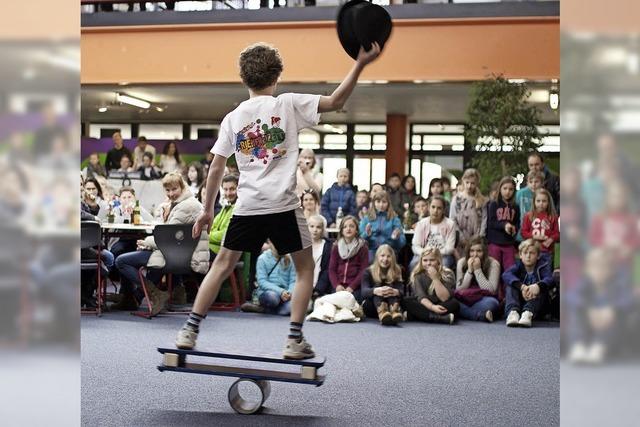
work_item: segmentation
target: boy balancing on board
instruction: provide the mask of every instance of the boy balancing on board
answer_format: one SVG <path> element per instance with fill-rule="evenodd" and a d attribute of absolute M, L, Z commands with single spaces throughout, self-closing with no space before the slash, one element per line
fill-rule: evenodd
<path fill-rule="evenodd" d="M 302 324 L 313 289 L 314 262 L 312 256 L 312 241 L 295 191 L 298 156 L 298 133 L 301 129 L 317 125 L 320 113 L 341 109 L 353 90 L 364 67 L 377 58 L 381 50 L 378 43 L 374 43 L 368 52 L 361 48 L 352 68 L 338 88 L 329 96 L 287 93 L 274 97 L 277 83 L 283 68 L 282 61 L 277 49 L 259 42 L 247 48 L 239 55 L 240 75 L 251 96 L 224 118 L 221 124 L 218 139 L 212 150 L 215 156 L 209 170 L 206 187 L 207 191 L 204 211 L 194 224 L 193 235 L 198 237 L 202 229 L 209 229 L 212 221 L 213 204 L 223 175 L 227 158 L 235 153 L 240 175 L 237 203 L 221 249 L 198 291 L 191 314 L 177 336 L 176 347 L 189 350 L 195 346 L 200 324 L 218 294 L 222 281 L 227 278 L 244 251 L 256 251 L 268 237 L 280 255 L 291 254 L 296 269 L 297 279 L 291 302 L 290 329 L 283 353 L 284 358 L 298 359 L 313 358 L 315 354 L 310 344 L 305 341 L 302 332 Z"/>

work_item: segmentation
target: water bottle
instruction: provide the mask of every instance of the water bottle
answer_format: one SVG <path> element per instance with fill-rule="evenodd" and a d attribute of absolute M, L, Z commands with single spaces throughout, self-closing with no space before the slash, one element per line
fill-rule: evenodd
<path fill-rule="evenodd" d="M 339 206 L 337 211 L 336 218 L 336 227 L 340 229 L 340 225 L 344 217 L 344 214 L 341 206 Z"/>

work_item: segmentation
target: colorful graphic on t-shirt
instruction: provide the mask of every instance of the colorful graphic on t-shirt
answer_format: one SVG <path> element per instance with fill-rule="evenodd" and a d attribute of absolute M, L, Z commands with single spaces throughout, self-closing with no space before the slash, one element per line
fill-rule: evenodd
<path fill-rule="evenodd" d="M 257 119 L 243 128 L 236 136 L 236 152 L 240 152 L 245 155 L 250 156 L 250 163 L 260 159 L 266 165 L 270 159 L 275 160 L 284 157 L 286 150 L 278 148 L 278 145 L 283 143 L 285 139 L 285 133 L 280 127 L 281 117 L 271 117 L 271 127 L 266 123 L 262 123 L 261 119 Z"/>

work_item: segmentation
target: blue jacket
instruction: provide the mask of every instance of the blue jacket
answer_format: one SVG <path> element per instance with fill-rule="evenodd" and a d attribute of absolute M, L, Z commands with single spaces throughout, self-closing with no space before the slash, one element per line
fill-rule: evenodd
<path fill-rule="evenodd" d="M 323 195 L 321 203 L 321 214 L 327 221 L 328 226 L 336 222 L 336 214 L 338 210 L 338 207 L 342 207 L 343 212 L 345 216 L 350 215 L 357 215 L 357 211 L 354 192 L 352 188 L 349 184 L 343 187 L 339 186 L 335 182 Z"/>
<path fill-rule="evenodd" d="M 551 263 L 548 257 L 540 257 L 537 262 L 534 270 L 537 276 L 537 283 L 539 284 L 541 292 L 553 284 L 553 272 Z M 528 272 L 521 260 L 517 260 L 510 268 L 503 273 L 502 278 L 503 281 L 506 286 L 511 286 L 519 289 Z"/>
<path fill-rule="evenodd" d="M 296 272 L 292 261 L 286 268 L 284 265 L 284 259 L 282 258 L 278 261 L 271 250 L 267 250 L 258 257 L 256 267 L 256 277 L 258 285 L 256 291 L 258 299 L 265 291 L 272 290 L 280 295 L 285 291 L 292 293 L 296 282 Z"/>
<path fill-rule="evenodd" d="M 365 216 L 360 223 L 360 235 L 368 244 L 369 250 L 374 252 L 383 244 L 389 244 L 397 253 L 406 243 L 404 232 L 401 232 L 398 238 L 394 240 L 391 237 L 393 230 L 397 228 L 403 230 L 399 217 L 395 217 L 391 220 L 386 219 L 387 213 L 378 212 L 375 220 L 370 220 L 369 216 Z M 370 236 L 366 234 L 366 228 L 367 224 L 371 224 L 372 232 Z"/>

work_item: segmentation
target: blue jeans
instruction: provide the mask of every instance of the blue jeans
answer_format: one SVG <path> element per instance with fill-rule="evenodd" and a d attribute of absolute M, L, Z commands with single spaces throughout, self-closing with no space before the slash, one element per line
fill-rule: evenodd
<path fill-rule="evenodd" d="M 110 250 L 113 254 L 115 258 L 123 254 L 136 251 L 137 245 L 136 240 L 121 239 L 112 245 Z"/>
<path fill-rule="evenodd" d="M 259 298 L 259 302 L 261 306 L 265 308 L 265 312 L 272 314 L 276 314 L 286 316 L 290 314 L 291 310 L 290 305 L 290 301 L 282 302 L 280 294 L 274 291 L 269 290 L 262 293 Z"/>
<path fill-rule="evenodd" d="M 523 311 L 530 311 L 535 317 L 539 312 L 543 304 L 543 291 L 535 298 L 529 301 L 525 301 L 520 291 L 514 287 L 507 285 L 506 288 L 506 298 L 505 315 L 507 315 L 514 310 L 520 313 Z"/>
<path fill-rule="evenodd" d="M 466 305 L 460 301 L 460 311 L 459 313 L 461 318 L 469 320 L 484 320 L 486 311 L 491 310 L 492 312 L 496 312 L 499 306 L 498 300 L 494 297 L 484 296 L 477 302 L 471 306 Z"/>
<path fill-rule="evenodd" d="M 114 254 L 108 250 L 104 249 L 100 252 L 100 257 L 102 262 L 108 271 L 109 271 L 113 268 L 114 264 Z"/>
<path fill-rule="evenodd" d="M 115 262 L 117 268 L 122 276 L 127 280 L 123 282 L 123 286 L 126 286 L 130 289 L 124 289 L 130 292 L 141 289 L 141 285 L 138 274 L 138 271 L 140 267 L 146 266 L 153 251 L 146 250 L 124 253 L 118 257 Z M 153 283 L 158 283 L 162 275 L 156 270 L 149 270 L 147 276 Z"/>

